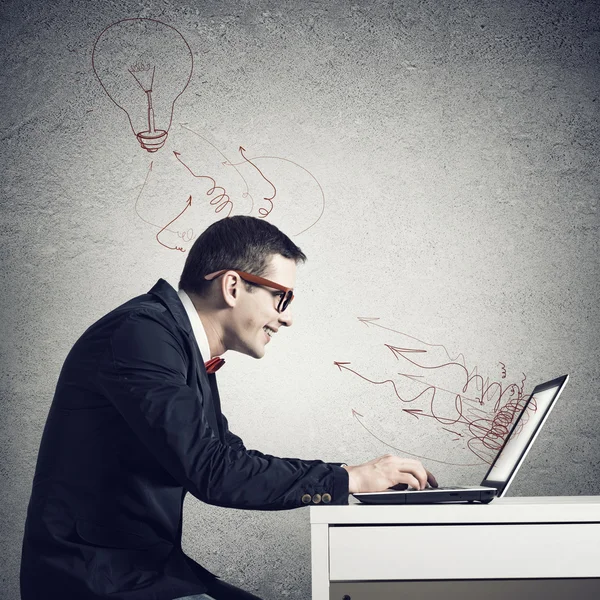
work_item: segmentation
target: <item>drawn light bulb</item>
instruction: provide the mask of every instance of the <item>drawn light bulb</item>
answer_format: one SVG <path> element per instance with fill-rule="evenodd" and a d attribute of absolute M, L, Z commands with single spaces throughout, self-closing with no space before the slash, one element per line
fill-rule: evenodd
<path fill-rule="evenodd" d="M 142 147 L 149 152 L 155 152 L 164 146 L 172 122 L 175 103 L 188 86 L 193 70 L 193 56 L 189 44 L 175 28 L 153 19 L 132 18 L 119 21 L 105 28 L 96 39 L 92 54 L 92 67 L 104 91 L 115 105 L 126 113 L 132 130 Z"/>

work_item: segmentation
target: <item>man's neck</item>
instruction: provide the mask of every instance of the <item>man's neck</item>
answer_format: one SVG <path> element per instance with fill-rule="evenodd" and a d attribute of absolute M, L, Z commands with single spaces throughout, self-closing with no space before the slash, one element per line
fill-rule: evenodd
<path fill-rule="evenodd" d="M 188 294 L 199 317 L 208 341 L 210 352 L 210 358 L 223 354 L 226 350 L 223 340 L 222 328 L 213 312 L 209 308 L 204 305 L 203 300 L 192 294 Z"/>

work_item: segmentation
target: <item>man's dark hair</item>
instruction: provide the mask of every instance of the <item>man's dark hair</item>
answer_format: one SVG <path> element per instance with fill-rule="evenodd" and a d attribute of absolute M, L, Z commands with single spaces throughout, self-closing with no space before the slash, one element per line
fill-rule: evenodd
<path fill-rule="evenodd" d="M 246 216 L 235 216 L 222 219 L 214 223 L 203 232 L 194 243 L 188 254 L 180 280 L 179 287 L 187 292 L 202 295 L 211 282 L 204 280 L 205 275 L 224 269 L 239 270 L 259 276 L 265 276 L 267 270 L 268 262 L 273 255 L 281 255 L 298 263 L 306 260 L 305 253 L 276 227 L 263 219 Z"/>

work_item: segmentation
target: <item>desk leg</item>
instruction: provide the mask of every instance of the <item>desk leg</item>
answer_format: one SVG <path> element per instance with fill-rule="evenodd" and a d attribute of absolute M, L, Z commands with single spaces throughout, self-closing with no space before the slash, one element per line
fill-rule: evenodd
<path fill-rule="evenodd" d="M 328 524 L 311 524 L 311 559 L 312 581 L 312 600 L 329 600 L 329 528 Z"/>

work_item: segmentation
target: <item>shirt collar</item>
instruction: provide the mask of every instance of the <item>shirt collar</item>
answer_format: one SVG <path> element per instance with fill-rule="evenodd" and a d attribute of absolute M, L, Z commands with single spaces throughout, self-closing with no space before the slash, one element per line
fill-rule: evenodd
<path fill-rule="evenodd" d="M 204 361 L 208 361 L 211 357 L 208 339 L 200 318 L 189 296 L 183 289 L 178 289 L 178 295 L 184 307 L 191 324 L 193 333 L 201 355 Z"/>

